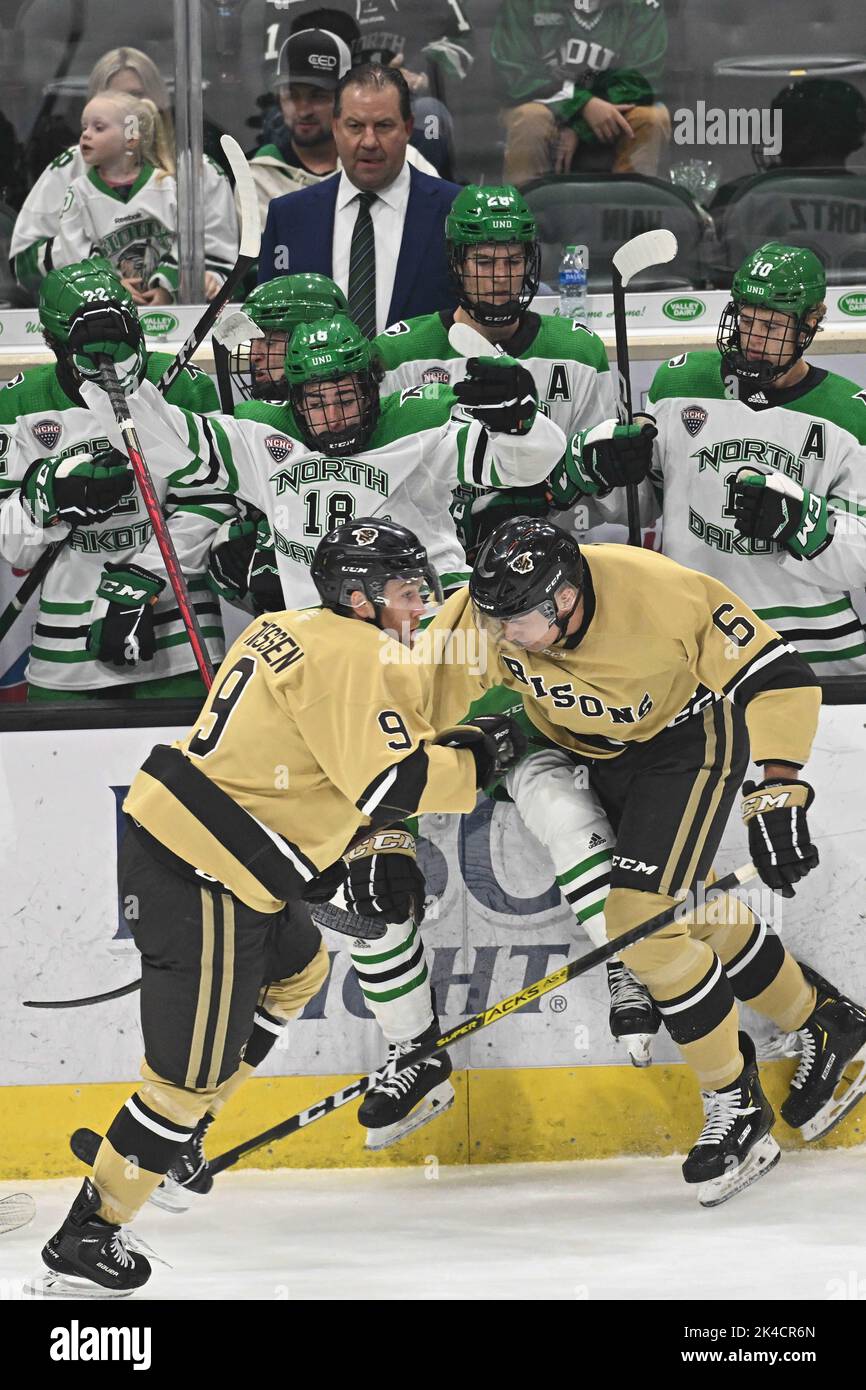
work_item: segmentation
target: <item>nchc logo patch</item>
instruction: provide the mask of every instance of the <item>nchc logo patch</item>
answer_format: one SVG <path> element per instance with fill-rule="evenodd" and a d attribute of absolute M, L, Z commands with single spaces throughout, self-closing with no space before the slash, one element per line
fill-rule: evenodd
<path fill-rule="evenodd" d="M 39 442 L 50 452 L 55 449 L 60 438 L 62 430 L 61 424 L 55 421 L 46 419 L 38 422 L 32 426 L 32 431 Z"/>
<path fill-rule="evenodd" d="M 432 367 L 425 370 L 422 374 L 421 380 L 425 384 L 450 384 L 450 372 L 443 367 Z"/>
<path fill-rule="evenodd" d="M 704 408 L 697 405 L 690 405 L 682 409 L 681 417 L 684 427 L 693 439 L 702 429 L 708 418 L 708 413 Z"/>
<path fill-rule="evenodd" d="M 270 435 L 265 440 L 265 446 L 275 462 L 279 464 L 283 462 L 293 450 L 294 446 L 294 442 L 282 435 Z"/>

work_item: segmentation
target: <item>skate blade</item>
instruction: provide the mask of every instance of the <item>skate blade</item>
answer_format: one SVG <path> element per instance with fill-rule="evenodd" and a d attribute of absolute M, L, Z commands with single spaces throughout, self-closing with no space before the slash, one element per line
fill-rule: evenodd
<path fill-rule="evenodd" d="M 780 1148 L 771 1134 L 767 1134 L 753 1148 L 745 1160 L 731 1173 L 700 1184 L 697 1192 L 699 1204 L 706 1208 L 718 1206 L 739 1193 L 770 1172 L 780 1160 L 781 1154 Z"/>
<path fill-rule="evenodd" d="M 174 1214 L 180 1214 L 188 1210 L 197 1194 L 192 1194 L 181 1185 L 166 1177 L 161 1185 L 150 1194 L 148 1201 L 151 1205 Z"/>
<path fill-rule="evenodd" d="M 844 1083 L 850 1069 L 853 1073 L 850 1083 L 840 1096 L 834 1096 L 808 1121 L 800 1127 L 800 1132 L 805 1142 L 812 1142 L 823 1137 L 839 1124 L 866 1095 L 866 1045 L 849 1060 L 841 1079 Z"/>
<path fill-rule="evenodd" d="M 643 1033 L 639 1034 L 623 1034 L 619 1040 L 626 1046 L 632 1065 L 642 1069 L 652 1065 L 652 1043 L 654 1035 Z"/>
<path fill-rule="evenodd" d="M 33 1219 L 36 1209 L 34 1199 L 28 1193 L 17 1193 L 0 1200 L 0 1233 L 5 1233 L 26 1226 Z"/>
<path fill-rule="evenodd" d="M 409 1115 L 389 1126 L 368 1130 L 364 1148 L 369 1151 L 378 1151 L 391 1146 L 449 1109 L 454 1104 L 455 1094 L 451 1081 L 445 1080 L 426 1094 Z"/>
<path fill-rule="evenodd" d="M 117 1299 L 131 1296 L 136 1290 L 132 1289 L 123 1290 L 103 1287 L 86 1278 L 49 1271 L 34 1277 L 23 1285 L 22 1292 L 25 1297 L 72 1299 Z"/>

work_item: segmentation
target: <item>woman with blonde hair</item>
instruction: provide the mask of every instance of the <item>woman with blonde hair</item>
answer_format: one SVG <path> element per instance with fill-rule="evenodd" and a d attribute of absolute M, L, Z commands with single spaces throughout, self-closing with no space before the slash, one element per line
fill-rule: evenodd
<path fill-rule="evenodd" d="M 43 172 L 27 198 L 15 223 L 10 251 L 18 283 L 36 298 L 42 278 L 52 268 L 54 244 L 71 183 L 88 176 L 89 168 L 79 144 L 61 152 Z M 88 83 L 88 105 L 99 93 L 125 94 L 151 102 L 156 109 L 158 157 L 145 161 L 174 175 L 174 129 L 167 86 L 155 63 L 143 52 L 130 46 L 107 51 L 95 64 Z M 206 156 L 203 162 L 204 231 L 206 274 L 203 289 L 205 297 L 210 299 L 222 283 L 226 265 L 233 265 L 237 252 L 237 222 L 230 184 L 220 166 Z M 131 285 L 137 303 L 169 302 L 162 295 L 173 298 L 177 283 L 177 270 L 175 262 L 172 289 L 162 280 L 152 288 L 161 291 L 155 298 L 139 298 Z M 150 293 L 144 285 L 138 292 Z"/>

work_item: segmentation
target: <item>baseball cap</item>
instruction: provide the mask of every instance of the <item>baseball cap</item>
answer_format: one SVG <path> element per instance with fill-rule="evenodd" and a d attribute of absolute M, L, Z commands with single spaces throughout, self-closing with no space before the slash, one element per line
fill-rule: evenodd
<path fill-rule="evenodd" d="M 351 57 L 349 49 L 345 42 L 335 34 L 322 29 L 304 29 L 291 34 L 282 45 L 278 56 L 275 86 L 283 86 L 291 82 L 303 83 L 324 88 L 336 89 L 338 81 L 351 67 Z"/>

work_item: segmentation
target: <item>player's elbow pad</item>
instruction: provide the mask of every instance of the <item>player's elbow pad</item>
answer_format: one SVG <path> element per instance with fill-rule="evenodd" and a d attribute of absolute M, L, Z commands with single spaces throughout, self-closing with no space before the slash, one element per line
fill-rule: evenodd
<path fill-rule="evenodd" d="M 370 818 L 373 827 L 390 825 L 416 813 L 427 782 L 429 761 L 426 749 L 422 743 L 405 758 L 387 768 L 371 781 L 356 802 L 358 809 Z"/>

